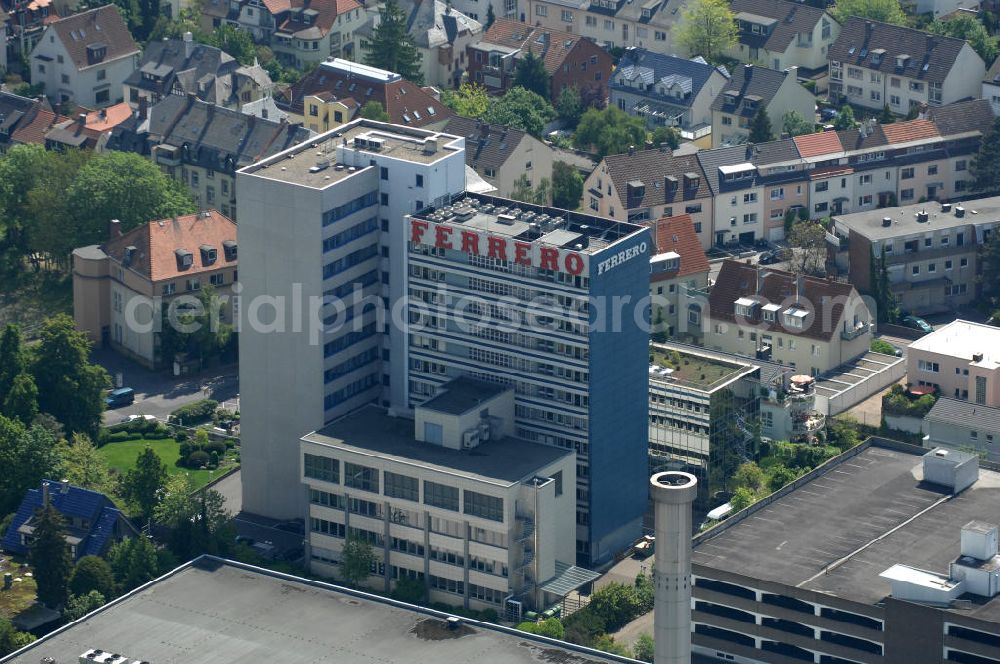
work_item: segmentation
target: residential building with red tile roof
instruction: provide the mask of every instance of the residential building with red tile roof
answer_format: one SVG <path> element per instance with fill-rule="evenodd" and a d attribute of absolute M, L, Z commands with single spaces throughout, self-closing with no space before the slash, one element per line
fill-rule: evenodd
<path fill-rule="evenodd" d="M 122 83 L 138 66 L 140 51 L 116 6 L 109 4 L 61 19 L 50 24 L 30 54 L 31 79 L 34 84 L 44 83 L 46 95 L 55 102 L 70 102 L 90 108 L 101 108 L 123 101 Z"/>
<path fill-rule="evenodd" d="M 158 367 L 175 359 L 160 356 L 159 332 L 151 322 L 161 320 L 160 304 L 167 305 L 180 296 L 198 296 L 204 287 L 212 286 L 218 296 L 229 295 L 237 276 L 237 228 L 235 222 L 214 209 L 193 214 L 148 222 L 123 234 L 120 221 L 111 220 L 109 238 L 105 243 L 74 249 L 72 256 L 74 315 L 77 327 L 99 346 L 112 348 L 148 367 Z M 220 309 L 223 322 L 232 322 L 232 308 L 227 299 Z"/>
<path fill-rule="evenodd" d="M 517 64 L 529 52 L 542 60 L 551 80 L 550 99 L 554 104 L 564 87 L 577 87 L 586 104 L 602 104 L 608 99 L 608 84 L 613 67 L 612 57 L 594 42 L 577 34 L 528 25 L 517 21 L 502 18 L 496 20 L 478 43 L 468 47 L 469 80 L 483 85 L 492 93 L 500 93 L 512 88 Z"/>
<path fill-rule="evenodd" d="M 45 144 L 47 148 L 60 150 L 68 148 L 88 149 L 102 151 L 111 135 L 112 130 L 132 117 L 132 109 L 127 103 L 123 102 L 114 106 L 99 110 L 80 113 L 75 120 L 66 118 L 56 122 L 45 134 Z"/>
<path fill-rule="evenodd" d="M 675 338 L 679 331 L 687 327 L 680 325 L 681 320 L 687 321 L 687 305 L 692 291 L 705 289 L 708 285 L 710 266 L 690 216 L 685 213 L 671 217 L 660 218 L 650 225 L 655 245 L 650 262 L 650 294 L 653 305 L 653 324 L 662 326 L 662 330 L 668 337 Z"/>

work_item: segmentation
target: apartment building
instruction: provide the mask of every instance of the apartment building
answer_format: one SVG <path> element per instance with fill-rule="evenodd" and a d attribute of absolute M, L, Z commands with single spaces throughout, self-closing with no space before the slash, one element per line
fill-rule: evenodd
<path fill-rule="evenodd" d="M 828 50 L 840 34 L 840 25 L 824 10 L 805 4 L 783 0 L 735 0 L 730 6 L 735 15 L 739 30 L 737 46 L 730 51 L 729 55 L 740 61 L 758 63 L 779 71 L 795 66 L 799 77 L 817 82 L 817 92 L 824 92 L 828 63 L 827 58 Z"/>
<path fill-rule="evenodd" d="M 113 5 L 106 5 L 64 18 L 49 24 L 42 37 L 30 52 L 31 82 L 44 84 L 45 93 L 54 102 L 70 102 L 92 108 L 107 106 L 124 101 L 120 93 L 124 80 L 136 69 L 140 52 L 117 8 Z"/>
<path fill-rule="evenodd" d="M 808 210 L 809 202 L 809 176 L 805 162 L 800 156 L 794 141 L 784 140 L 753 145 L 752 160 L 758 169 L 758 178 L 764 188 L 761 194 L 763 204 L 761 237 L 773 242 L 785 239 L 785 218 L 791 214 L 797 218 L 803 209 Z"/>
<path fill-rule="evenodd" d="M 713 219 L 713 196 L 698 157 L 692 154 L 675 154 L 665 147 L 654 149 L 606 156 L 585 181 L 581 206 L 603 217 L 639 223 L 681 214 L 689 215 L 703 250 L 711 246 Z"/>
<path fill-rule="evenodd" d="M 392 415 L 375 406 L 366 406 L 301 439 L 302 481 L 308 492 L 308 556 L 313 573 L 338 577 L 343 546 L 348 537 L 359 537 L 372 544 L 376 559 L 374 572 L 365 585 L 389 593 L 398 580 L 408 578 L 424 582 L 429 600 L 478 610 L 491 609 L 517 619 L 524 610 L 540 611 L 562 600 L 568 590 L 551 592 L 571 575 L 580 586 L 598 574 L 574 567 L 575 459 L 572 452 L 515 438 L 513 389 L 461 376 L 442 386 L 436 396 L 415 409 L 413 419 Z"/>
<path fill-rule="evenodd" d="M 237 277 L 237 238 L 236 223 L 213 209 L 195 214 L 149 222 L 123 234 L 119 220 L 112 220 L 109 240 L 105 243 L 74 249 L 72 259 L 74 316 L 77 328 L 85 333 L 98 347 L 109 347 L 147 367 L 158 368 L 174 358 L 164 357 L 160 353 L 161 315 L 180 296 L 197 296 L 203 287 L 212 286 L 218 295 L 229 297 Z M 223 301 L 219 313 L 222 321 L 232 323 L 232 307 L 228 299 Z"/>
<path fill-rule="evenodd" d="M 380 104 L 393 124 L 416 127 L 422 127 L 439 122 L 454 115 L 453 111 L 424 89 L 392 72 L 338 58 L 333 58 L 324 62 L 276 98 L 277 107 L 287 113 L 291 121 L 301 123 L 313 132 L 325 132 L 352 121 L 363 106 L 372 101 Z"/>
<path fill-rule="evenodd" d="M 846 283 L 794 274 L 788 272 L 726 260 L 709 295 L 709 307 L 704 320 L 704 345 L 709 348 L 751 357 L 793 367 L 802 374 L 818 375 L 865 354 L 870 349 L 872 316 L 855 288 Z"/>
<path fill-rule="evenodd" d="M 851 17 L 843 25 L 839 36 L 829 50 L 830 94 L 852 104 L 878 110 L 888 106 L 893 113 L 904 115 L 922 105 L 940 106 L 969 98 L 978 98 L 981 92 L 981 83 L 985 77 L 986 64 L 964 40 L 934 35 L 914 29 Z"/>
<path fill-rule="evenodd" d="M 608 85 L 614 65 L 610 54 L 592 41 L 575 34 L 530 25 L 507 19 L 498 19 L 483 35 L 480 41 L 468 47 L 468 80 L 481 84 L 493 93 L 500 93 L 512 87 L 518 61 L 529 52 L 541 60 L 551 79 L 550 101 L 554 104 L 565 87 L 576 87 L 586 105 L 603 105 L 608 98 Z"/>
<path fill-rule="evenodd" d="M 642 440 L 642 371 L 647 333 L 635 312 L 606 327 L 589 320 L 589 296 L 627 296 L 636 304 L 646 296 L 650 239 L 646 227 L 463 192 L 465 180 L 464 138 L 445 134 L 360 120 L 241 171 L 237 182 L 246 215 L 241 220 L 241 241 L 254 262 L 241 276 L 244 301 L 258 295 L 288 295 L 301 283 L 300 298 L 328 297 L 329 304 L 315 315 L 329 323 L 318 333 L 300 328 L 278 334 L 241 332 L 241 355 L 271 359 L 244 368 L 243 403 L 270 404 L 255 417 L 246 406 L 243 461 L 247 511 L 290 519 L 302 506 L 289 487 L 297 486 L 300 470 L 284 444 L 371 401 L 405 415 L 435 396 L 439 387 L 455 377 L 470 376 L 515 388 L 515 437 L 577 452 L 576 553 L 579 561 L 601 563 L 638 537 L 645 502 L 645 446 L 622 443 Z M 357 301 L 361 296 L 393 313 L 392 323 L 376 320 L 376 313 Z M 463 310 L 503 324 L 464 325 Z M 544 329 L 532 325 L 539 301 L 545 301 Z M 351 296 L 350 311 L 340 316 L 334 305 Z M 287 224 L 273 224 L 275 218 L 295 220 Z"/>
<path fill-rule="evenodd" d="M 719 246 L 740 244 L 752 245 L 755 241 L 764 237 L 764 185 L 757 168 L 752 162 L 754 151 L 753 146 L 734 146 L 700 152 L 696 155 L 706 176 L 709 187 L 714 196 L 712 234 L 712 244 Z"/>
<path fill-rule="evenodd" d="M 996 447 L 1000 440 L 1000 407 L 991 407 L 965 400 L 949 398 L 941 396 L 924 418 L 924 446 L 930 448 L 944 448 L 961 451 L 970 451 L 979 455 L 983 459 L 995 463 L 1000 462 L 1000 448 Z"/>
<path fill-rule="evenodd" d="M 978 296 L 978 248 L 1000 230 L 1000 198 L 988 198 L 952 204 L 932 202 L 833 216 L 833 231 L 840 242 L 835 258 L 839 267 L 860 291 L 870 293 L 872 289 L 873 260 L 884 261 L 891 289 L 901 309 L 916 314 L 940 312 L 974 302 Z"/>
<path fill-rule="evenodd" d="M 683 2 L 676 0 L 648 0 L 644 2 L 630 2 L 626 0 L 527 0 L 522 20 L 551 29 L 577 34 L 606 48 L 631 47 L 647 48 L 660 53 L 671 53 L 678 52 L 672 41 L 672 28 L 678 19 Z"/>
<path fill-rule="evenodd" d="M 945 396 L 991 407 L 1000 407 L 1000 329 L 992 326 L 960 320 L 956 320 L 913 342 L 907 353 L 907 381 L 914 385 L 930 385 Z"/>
<path fill-rule="evenodd" d="M 631 115 L 644 118 L 651 129 L 663 126 L 676 126 L 686 139 L 700 139 L 710 131 L 712 121 L 711 106 L 728 81 L 729 73 L 724 67 L 714 67 L 699 57 L 690 60 L 637 48 L 628 48 L 610 80 L 610 103 Z"/>
<path fill-rule="evenodd" d="M 982 91 L 981 98 L 990 102 L 994 115 L 1000 115 L 1000 57 L 998 57 L 987 72 L 982 84 Z"/>
<path fill-rule="evenodd" d="M 0 70 L 10 71 L 12 66 L 16 64 L 22 56 L 27 57 L 41 38 L 48 24 L 57 19 L 59 15 L 51 0 L 36 0 L 36 2 L 26 3 L 15 0 L 0 0 Z"/>
<path fill-rule="evenodd" d="M 700 337 L 700 307 L 692 304 L 692 295 L 708 287 L 710 267 L 690 215 L 683 214 L 657 219 L 651 226 L 657 252 L 650 260 L 650 293 L 653 303 L 652 317 L 653 323 L 660 326 L 660 332 L 670 338 L 687 337 Z"/>
<path fill-rule="evenodd" d="M 746 144 L 754 116 L 763 108 L 771 122 L 773 136 L 781 136 L 783 116 L 792 110 L 807 121 L 815 115 L 815 96 L 798 82 L 796 68 L 792 67 L 781 71 L 746 64 L 733 71 L 731 77 L 711 106 L 712 116 L 712 147 Z"/>

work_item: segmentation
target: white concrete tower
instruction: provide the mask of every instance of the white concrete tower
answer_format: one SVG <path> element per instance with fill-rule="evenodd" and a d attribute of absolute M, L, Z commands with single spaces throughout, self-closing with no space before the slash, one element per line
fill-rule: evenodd
<path fill-rule="evenodd" d="M 654 614 L 655 664 L 691 664 L 691 570 L 692 504 L 697 494 L 697 478 L 692 474 L 675 471 L 656 473 L 650 480 L 655 512 L 655 558 L 654 569 L 655 597 Z"/>

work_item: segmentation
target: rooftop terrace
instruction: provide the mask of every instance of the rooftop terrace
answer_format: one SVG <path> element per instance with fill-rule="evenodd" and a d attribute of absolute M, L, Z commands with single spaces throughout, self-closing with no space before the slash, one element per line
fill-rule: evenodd
<path fill-rule="evenodd" d="M 650 380 L 689 385 L 697 389 L 706 390 L 723 384 L 753 371 L 753 367 L 750 361 L 743 363 L 722 361 L 706 355 L 691 353 L 665 346 L 651 345 L 650 350 L 651 360 L 649 374 Z M 661 371 L 668 368 L 669 372 Z"/>
<path fill-rule="evenodd" d="M 893 208 L 886 208 L 835 216 L 836 226 L 849 228 L 873 241 L 913 234 L 977 224 L 1000 223 L 1000 197 L 993 197 L 949 204 L 943 204 L 932 202 L 921 203 Z M 891 218 L 891 225 L 884 225 L 884 218 Z"/>

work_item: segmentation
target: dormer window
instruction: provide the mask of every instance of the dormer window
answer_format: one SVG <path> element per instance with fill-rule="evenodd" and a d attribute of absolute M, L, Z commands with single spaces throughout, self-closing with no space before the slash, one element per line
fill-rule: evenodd
<path fill-rule="evenodd" d="M 736 315 L 748 318 L 752 316 L 757 303 L 755 300 L 748 298 L 738 298 L 734 304 L 734 310 Z"/>
<path fill-rule="evenodd" d="M 804 319 L 809 314 L 807 310 L 796 307 L 791 307 L 784 312 L 783 317 L 783 322 L 786 328 L 801 330 L 804 326 Z"/>
<path fill-rule="evenodd" d="M 175 249 L 175 256 L 178 270 L 185 270 L 189 268 L 193 265 L 193 253 L 185 249 Z"/>
<path fill-rule="evenodd" d="M 871 52 L 871 63 L 873 66 L 877 66 L 881 64 L 882 59 L 885 53 L 885 49 L 873 49 Z"/>
<path fill-rule="evenodd" d="M 237 259 L 237 245 L 236 241 L 231 240 L 227 240 L 223 242 L 224 256 L 226 261 L 229 262 L 233 261 Z"/>
<path fill-rule="evenodd" d="M 775 322 L 777 312 L 781 309 L 780 305 L 774 304 L 766 304 L 762 309 L 762 317 L 764 321 L 769 322 Z"/>
<path fill-rule="evenodd" d="M 216 262 L 217 258 L 217 249 L 209 245 L 201 245 L 200 249 L 202 264 L 205 265 L 210 265 Z"/>

